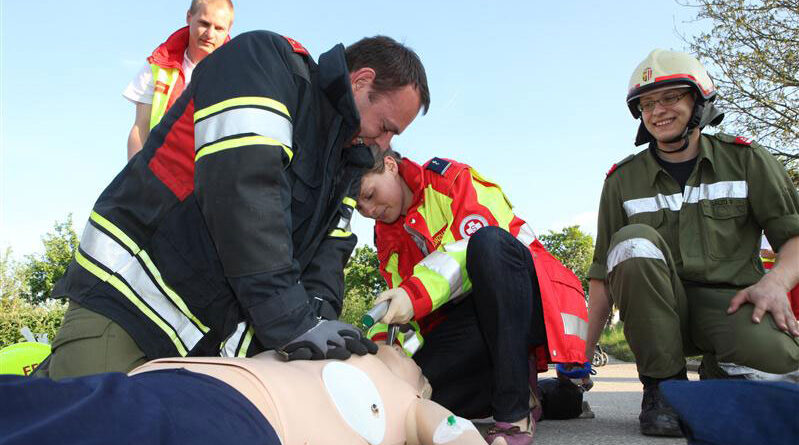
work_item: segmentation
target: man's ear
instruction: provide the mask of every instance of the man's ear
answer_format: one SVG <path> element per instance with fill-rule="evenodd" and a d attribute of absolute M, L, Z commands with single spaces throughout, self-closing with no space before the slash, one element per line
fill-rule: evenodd
<path fill-rule="evenodd" d="M 376 77 L 376 72 L 372 68 L 364 67 L 350 73 L 351 84 L 353 92 L 365 87 L 370 86 Z"/>
<path fill-rule="evenodd" d="M 397 173 L 398 171 L 398 165 L 396 160 L 391 156 L 385 156 L 384 161 L 385 166 L 388 171 L 392 173 Z"/>
<path fill-rule="evenodd" d="M 189 25 L 190 25 L 191 21 L 191 13 L 189 9 L 186 14 L 186 24 Z"/>

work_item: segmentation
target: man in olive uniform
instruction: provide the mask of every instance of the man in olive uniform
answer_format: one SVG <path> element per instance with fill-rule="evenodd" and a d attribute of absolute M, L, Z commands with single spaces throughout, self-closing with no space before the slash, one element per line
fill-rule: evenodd
<path fill-rule="evenodd" d="M 592 353 L 610 310 L 610 298 L 619 309 L 626 338 L 634 354 L 644 392 L 639 424 L 643 435 L 681 436 L 676 414 L 662 398 L 657 384 L 665 379 L 686 379 L 685 356 L 705 354 L 705 377 L 726 377 L 725 368 L 742 367 L 774 374 L 785 374 L 799 370 L 799 326 L 789 307 L 787 293 L 799 280 L 799 197 L 781 165 L 765 149 L 743 138 L 701 134 L 702 127 L 719 124 L 724 116 L 713 106 L 716 90 L 704 67 L 692 55 L 656 49 L 636 69 L 631 78 L 627 102 L 634 117 L 642 119 L 635 145 L 649 144 L 648 148 L 619 162 L 608 172 L 601 197 L 595 253 L 590 271 L 588 352 Z M 762 232 L 779 253 L 773 272 L 765 276 L 758 254 Z"/>

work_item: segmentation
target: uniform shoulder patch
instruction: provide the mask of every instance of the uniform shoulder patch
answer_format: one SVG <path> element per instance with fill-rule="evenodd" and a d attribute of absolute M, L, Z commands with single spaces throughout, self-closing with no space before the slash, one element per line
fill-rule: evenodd
<path fill-rule="evenodd" d="M 738 145 L 750 147 L 755 142 L 746 137 L 738 136 L 734 136 L 719 132 L 714 135 L 717 139 L 723 142 Z"/>
<path fill-rule="evenodd" d="M 452 165 L 450 161 L 436 157 L 429 160 L 426 166 L 426 169 L 430 170 L 443 176 L 450 167 Z"/>
<path fill-rule="evenodd" d="M 606 178 L 610 176 L 612 174 L 622 165 L 628 162 L 634 158 L 634 155 L 630 155 L 615 164 L 613 164 L 613 165 L 606 174 Z"/>
<path fill-rule="evenodd" d="M 295 53 L 298 53 L 306 56 L 310 56 L 310 53 L 304 47 L 304 46 L 297 41 L 289 37 L 285 36 L 283 36 L 287 41 L 290 45 Z"/>

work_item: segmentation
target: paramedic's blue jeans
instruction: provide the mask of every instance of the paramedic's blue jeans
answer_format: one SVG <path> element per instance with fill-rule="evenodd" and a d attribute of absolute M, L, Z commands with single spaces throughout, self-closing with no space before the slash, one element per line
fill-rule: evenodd
<path fill-rule="evenodd" d="M 529 392 L 528 347 L 545 343 L 546 339 L 538 282 L 529 249 L 501 228 L 488 226 L 481 229 L 471 237 L 467 250 L 467 270 L 473 286 L 472 292 L 461 301 L 448 304 L 441 308 L 447 318 L 425 336 L 425 344 L 414 357 L 433 387 L 432 399 L 462 417 L 479 418 L 491 415 L 498 421 L 511 422 L 524 418 L 529 412 Z"/>

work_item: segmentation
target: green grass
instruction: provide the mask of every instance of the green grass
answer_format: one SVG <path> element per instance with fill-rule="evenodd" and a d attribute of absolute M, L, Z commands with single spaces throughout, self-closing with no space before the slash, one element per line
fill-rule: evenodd
<path fill-rule="evenodd" d="M 601 335 L 599 342 L 606 352 L 617 359 L 629 362 L 635 362 L 634 357 L 624 336 L 622 323 L 619 323 L 610 328 L 606 328 Z"/>

